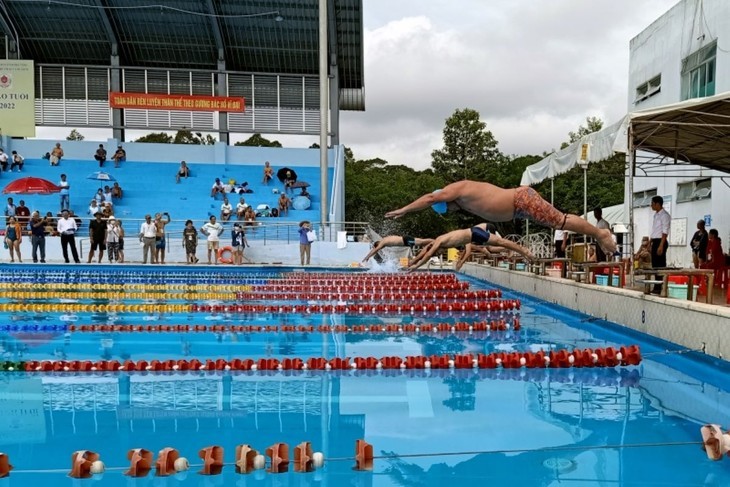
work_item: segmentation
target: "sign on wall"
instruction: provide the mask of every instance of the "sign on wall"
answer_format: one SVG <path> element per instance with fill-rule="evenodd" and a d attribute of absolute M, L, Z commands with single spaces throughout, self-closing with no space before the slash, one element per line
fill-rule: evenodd
<path fill-rule="evenodd" d="M 245 112 L 245 99 L 241 97 L 231 97 L 188 95 L 172 95 L 162 94 L 109 92 L 109 103 L 112 108 L 131 109 L 160 110 L 205 111 L 240 112 Z"/>
<path fill-rule="evenodd" d="M 34 67 L 33 61 L 27 60 L 0 60 L 0 135 L 23 137 L 35 137 L 35 100 Z"/>

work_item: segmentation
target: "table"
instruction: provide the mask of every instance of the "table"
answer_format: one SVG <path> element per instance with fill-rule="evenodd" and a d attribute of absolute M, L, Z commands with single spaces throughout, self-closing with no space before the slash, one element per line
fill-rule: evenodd
<path fill-rule="evenodd" d="M 706 304 L 713 304 L 714 275 L 715 273 L 714 269 L 705 269 L 683 268 L 680 269 L 656 269 L 646 270 L 647 275 L 651 273 L 662 277 L 663 285 L 661 293 L 661 297 L 667 297 L 668 287 L 668 281 L 670 276 L 684 276 L 688 277 L 687 294 L 687 299 L 693 301 L 693 281 L 695 276 L 706 277 L 707 281 Z"/>
<path fill-rule="evenodd" d="M 597 269 L 608 269 L 608 280 L 607 284 L 610 288 L 613 285 L 612 280 L 613 282 L 614 269 L 618 269 L 619 281 L 619 287 L 623 287 L 625 283 L 625 270 L 624 263 L 611 261 L 612 262 L 588 262 L 580 264 L 588 274 L 587 278 L 587 282 L 592 282 L 591 275 L 596 273 Z"/>
<path fill-rule="evenodd" d="M 544 258 L 542 259 L 538 259 L 536 262 L 539 267 L 539 274 L 544 276 L 546 273 L 546 269 L 549 264 L 560 263 L 561 265 L 561 276 L 564 280 L 567 276 L 568 266 L 572 260 L 568 258 Z"/>

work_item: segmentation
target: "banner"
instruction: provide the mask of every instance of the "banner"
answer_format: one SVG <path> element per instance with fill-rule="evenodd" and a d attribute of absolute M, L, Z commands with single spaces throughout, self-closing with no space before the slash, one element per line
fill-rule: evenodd
<path fill-rule="evenodd" d="M 112 108 L 131 109 L 162 110 L 203 111 L 245 112 L 245 99 L 241 97 L 231 97 L 188 95 L 177 95 L 134 93 L 109 92 L 109 103 Z"/>
<path fill-rule="evenodd" d="M 0 135 L 23 137 L 35 137 L 35 102 L 34 63 L 30 60 L 0 60 Z"/>

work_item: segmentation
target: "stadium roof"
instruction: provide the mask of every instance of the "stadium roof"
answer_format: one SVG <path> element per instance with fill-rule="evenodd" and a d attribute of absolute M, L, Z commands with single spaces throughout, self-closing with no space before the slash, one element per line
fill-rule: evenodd
<path fill-rule="evenodd" d="M 19 58 L 46 64 L 109 66 L 113 54 L 118 54 L 120 67 L 133 67 L 217 70 L 219 61 L 225 61 L 225 71 L 253 73 L 271 73 L 285 75 L 318 75 L 318 0 L 1 0 L 0 5 L 0 27 L 11 41 L 1 47 L 11 49 L 14 40 Z M 330 56 L 336 56 L 340 89 L 358 95 L 349 104 L 349 109 L 364 110 L 364 72 L 363 63 L 362 0 L 331 0 L 329 7 L 331 41 L 329 48 Z"/>

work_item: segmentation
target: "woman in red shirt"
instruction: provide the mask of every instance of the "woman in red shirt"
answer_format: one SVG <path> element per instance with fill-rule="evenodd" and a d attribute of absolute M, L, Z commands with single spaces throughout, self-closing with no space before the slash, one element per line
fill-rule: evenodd
<path fill-rule="evenodd" d="M 724 281 L 725 258 L 718 232 L 715 228 L 708 231 L 707 260 L 701 267 L 707 269 L 715 269 L 715 281 L 716 285 L 721 286 L 725 284 Z"/>

